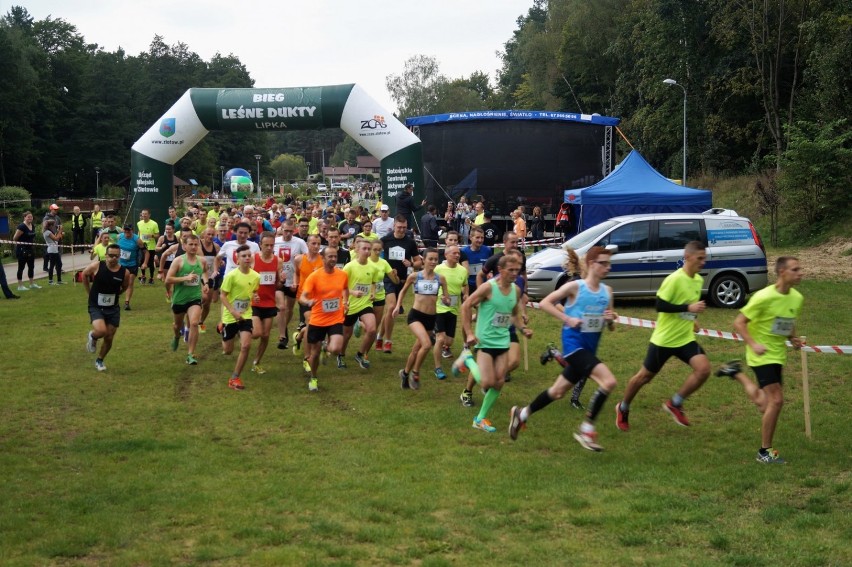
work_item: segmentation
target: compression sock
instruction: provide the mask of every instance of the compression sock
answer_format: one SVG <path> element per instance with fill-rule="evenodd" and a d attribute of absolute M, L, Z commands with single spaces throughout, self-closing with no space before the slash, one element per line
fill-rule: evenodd
<path fill-rule="evenodd" d="M 678 394 L 677 393 L 672 396 L 671 400 L 672 404 L 676 407 L 681 407 L 685 399 Z"/>
<path fill-rule="evenodd" d="M 554 401 L 550 396 L 548 390 L 544 390 L 536 397 L 528 407 L 528 413 L 531 414 L 541 410 Z"/>
<path fill-rule="evenodd" d="M 586 417 L 589 421 L 593 422 L 603 406 L 608 397 L 608 393 L 599 387 L 592 397 L 589 403 L 589 408 Z"/>
<path fill-rule="evenodd" d="M 500 395 L 500 390 L 494 388 L 490 388 L 483 398 L 482 406 L 477 418 L 478 420 L 485 419 L 494 403 Z"/>
<path fill-rule="evenodd" d="M 476 383 L 480 385 L 481 379 L 480 370 L 473 356 L 468 356 L 465 361 L 465 364 L 470 371 Z"/>

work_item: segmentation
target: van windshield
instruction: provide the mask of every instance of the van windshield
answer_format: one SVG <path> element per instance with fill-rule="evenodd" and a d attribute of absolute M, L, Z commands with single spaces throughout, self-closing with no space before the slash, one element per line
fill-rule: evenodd
<path fill-rule="evenodd" d="M 619 224 L 620 221 L 609 220 L 586 230 L 580 233 L 567 241 L 568 245 L 576 251 L 585 246 L 595 242 L 607 231 L 611 228 Z"/>

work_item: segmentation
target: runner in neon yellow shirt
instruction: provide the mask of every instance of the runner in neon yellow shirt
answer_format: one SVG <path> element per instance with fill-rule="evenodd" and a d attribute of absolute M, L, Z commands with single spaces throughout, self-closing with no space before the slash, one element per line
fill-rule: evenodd
<path fill-rule="evenodd" d="M 777 282 L 754 294 L 735 319 L 734 328 L 746 343 L 746 361 L 756 375 L 757 385 L 742 372 L 739 361 L 731 361 L 717 371 L 717 375 L 730 377 L 738 381 L 744 388 L 748 397 L 762 411 L 762 442 L 756 458 L 761 464 L 785 464 L 784 460 L 772 446 L 774 433 L 783 403 L 782 371 L 787 358 L 787 339 L 798 350 L 804 343 L 797 335 L 796 322 L 801 313 L 803 297 L 794 287 L 801 282 L 803 275 L 802 269 L 797 258 L 785 256 L 777 258 L 775 267 Z"/>
<path fill-rule="evenodd" d="M 441 290 L 436 308 L 436 319 L 435 326 L 436 338 L 433 350 L 433 360 L 435 367 L 435 375 L 437 379 L 442 380 L 446 378 L 446 373 L 442 370 L 441 358 L 453 358 L 451 348 L 455 336 L 460 305 L 465 301 L 469 293 L 467 268 L 459 263 L 461 253 L 458 245 L 450 245 L 444 251 L 445 261 L 435 268 L 435 273 L 445 277 L 450 301 L 450 306 L 445 305 L 440 300 L 443 294 Z"/>
<path fill-rule="evenodd" d="M 251 268 L 253 262 L 254 252 L 247 244 L 242 244 L 235 250 L 238 266 L 224 277 L 220 290 L 220 298 L 222 305 L 222 336 L 223 354 L 230 355 L 233 351 L 235 338 L 239 335 L 240 349 L 233 373 L 229 381 L 229 387 L 236 390 L 244 390 L 240 375 L 249 355 L 253 330 L 251 302 L 256 299 L 260 283 L 260 274 Z"/>
<path fill-rule="evenodd" d="M 376 337 L 376 321 L 373 309 L 377 286 L 375 274 L 375 265 L 369 262 L 371 247 L 370 242 L 356 237 L 352 252 L 357 254 L 356 258 L 344 266 L 343 271 L 348 275 L 349 303 L 344 323 L 344 339 L 342 352 L 338 357 L 338 368 L 345 368 L 344 358 L 349 341 L 353 335 L 355 322 L 360 320 L 363 330 L 360 347 L 356 353 L 355 360 L 364 369 L 371 367 L 367 356 Z"/>
<path fill-rule="evenodd" d="M 679 425 L 688 426 L 689 422 L 682 408 L 683 401 L 700 388 L 710 375 L 710 362 L 704 351 L 695 339 L 694 333 L 697 328 L 696 316 L 707 308 L 701 297 L 703 278 L 698 274 L 705 264 L 707 256 L 703 242 L 692 241 L 684 248 L 684 266 L 666 277 L 656 295 L 656 306 L 658 315 L 656 327 L 652 335 L 645 359 L 641 368 L 630 380 L 626 387 L 623 401 L 616 405 L 616 426 L 623 431 L 629 431 L 628 417 L 630 404 L 641 388 L 652 380 L 670 357 L 675 356 L 691 367 L 692 371 L 680 388 L 662 407 Z"/>
<path fill-rule="evenodd" d="M 159 228 L 157 223 L 150 219 L 150 213 L 147 209 L 143 209 L 140 214 L 141 220 L 137 222 L 137 226 L 139 237 L 145 243 L 151 261 L 148 264 L 149 275 L 147 279 L 148 283 L 154 285 L 154 279 L 155 265 L 154 258 L 156 245 L 159 235 Z M 139 279 L 141 284 L 146 283 L 146 278 L 143 269 L 140 273 Z"/>

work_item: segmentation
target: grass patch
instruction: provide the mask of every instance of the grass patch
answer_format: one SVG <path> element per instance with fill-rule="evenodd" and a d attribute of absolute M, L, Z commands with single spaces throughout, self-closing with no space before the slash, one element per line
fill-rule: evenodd
<path fill-rule="evenodd" d="M 852 563 L 848 540 L 850 426 L 848 378 L 852 357 L 815 355 L 809 357 L 814 438 L 803 437 L 799 355 L 791 355 L 785 376 L 786 402 L 775 439 L 789 466 L 764 468 L 753 461 L 759 439 L 759 415 L 734 383 L 713 378 L 686 403 L 693 428 L 676 428 L 658 407 L 683 381 L 686 367 L 672 362 L 634 401 L 629 435 L 615 430 L 611 408 L 643 358 L 650 330 L 622 327 L 604 337 L 600 353 L 620 382 L 600 417 L 601 455 L 583 451 L 570 436 L 582 416 L 563 401 L 536 415 L 517 443 L 504 434 L 510 405 L 526 404 L 553 381 L 557 368 L 538 364 L 538 355 L 546 343 L 559 337 L 557 324 L 533 311 L 529 372 L 517 371 L 491 414 L 500 433 L 490 436 L 469 427 L 475 411 L 459 405 L 460 379 L 433 380 L 425 365 L 420 392 L 400 391 L 396 374 L 412 342 L 409 334 L 398 325 L 392 355 L 372 354 L 370 371 L 352 368 L 342 371 L 322 366 L 319 395 L 309 395 L 296 356 L 273 348 L 266 355 L 264 377 L 245 372 L 246 391 L 237 394 L 225 386 L 234 359 L 222 356 L 214 331 L 200 337 L 200 366 L 186 367 L 183 351 L 169 351 L 170 318 L 159 287 L 136 290 L 133 311 L 125 314 L 105 373 L 97 373 L 83 343 L 88 326 L 82 289 L 74 285 L 26 294 L 21 301 L 3 303 L 4 389 L 0 430 L 0 563 L 11 565 L 51 564 L 406 565 L 564 564 L 567 557 L 574 564 L 816 565 Z M 837 306 L 852 302 L 852 284 L 805 280 L 806 309 L 799 327 L 812 344 L 848 343 L 850 321 Z M 714 364 L 743 355 L 740 344 L 700 338 Z M 653 319 L 652 300 L 618 301 L 620 314 Z M 710 309 L 700 319 L 706 328 L 730 330 L 734 312 Z M 593 391 L 591 384 L 582 397 L 585 404 Z"/>

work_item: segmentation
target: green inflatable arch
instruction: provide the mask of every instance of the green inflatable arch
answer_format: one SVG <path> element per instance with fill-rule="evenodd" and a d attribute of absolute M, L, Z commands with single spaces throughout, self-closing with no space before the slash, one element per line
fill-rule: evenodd
<path fill-rule="evenodd" d="M 414 183 L 416 200 L 421 200 L 424 186 L 421 141 L 400 122 L 356 84 L 310 87 L 253 89 L 228 89 L 190 88 L 131 148 L 131 188 L 134 193 L 129 219 L 137 219 L 140 210 L 149 209 L 154 219 L 163 219 L 172 200 L 174 164 L 185 155 L 210 131 L 302 130 L 339 127 L 380 161 L 382 184 L 382 199 L 395 211 L 396 196 L 407 183 Z"/>

